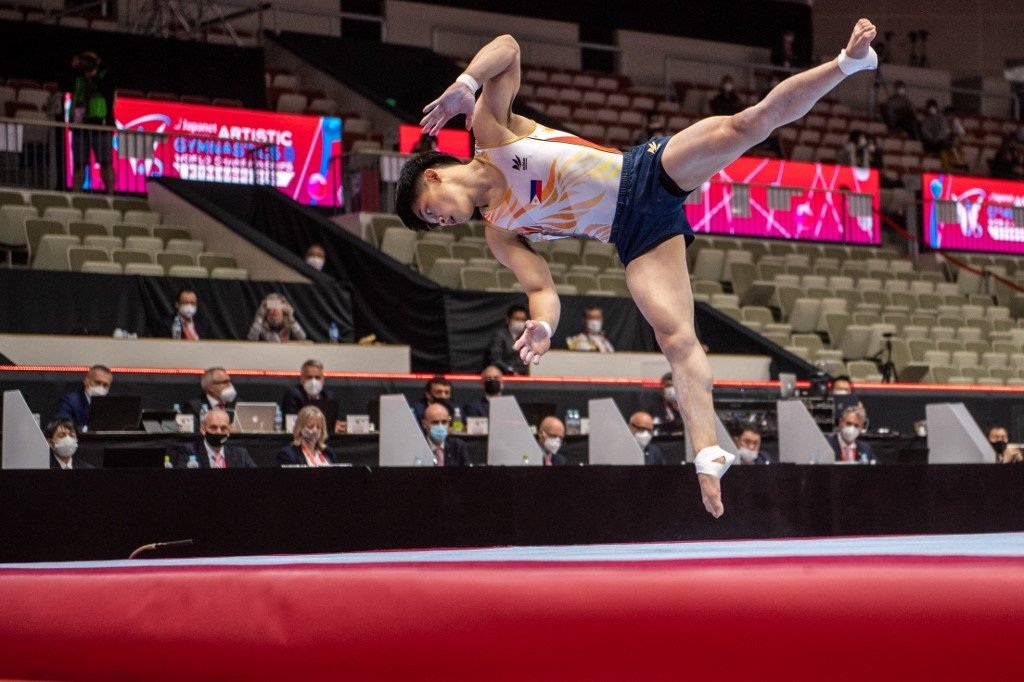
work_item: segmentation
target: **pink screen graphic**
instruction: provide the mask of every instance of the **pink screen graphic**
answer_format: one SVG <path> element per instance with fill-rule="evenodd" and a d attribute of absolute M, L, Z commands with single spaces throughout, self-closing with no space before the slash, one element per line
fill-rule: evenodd
<path fill-rule="evenodd" d="M 932 249 L 981 251 L 1011 254 L 1024 254 L 1024 224 L 1015 220 L 1015 206 L 1018 221 L 1024 207 L 1024 182 L 941 174 L 922 174 L 925 241 Z M 943 204 L 938 202 L 956 202 L 951 204 Z"/>
<path fill-rule="evenodd" d="M 686 204 L 686 215 L 695 232 L 702 233 L 870 245 L 880 243 L 880 231 L 877 213 L 879 201 L 879 181 L 877 171 L 853 167 L 742 157 L 714 176 L 703 186 L 698 202 Z"/>
<path fill-rule="evenodd" d="M 454 155 L 460 158 L 469 158 L 471 155 L 470 135 L 468 131 L 455 129 L 442 129 L 437 136 L 438 151 Z M 401 124 L 399 128 L 399 151 L 406 154 L 411 153 L 422 134 L 420 126 Z"/>
<path fill-rule="evenodd" d="M 304 204 L 335 206 L 342 202 L 340 161 L 342 125 L 338 118 L 310 116 L 119 97 L 115 104 L 116 126 L 123 131 L 116 136 L 113 157 L 117 191 L 142 191 L 146 177 L 169 177 L 236 184 L 258 184 L 275 186 L 290 197 Z M 95 188 L 102 184 L 95 164 L 90 180 Z M 127 131 L 159 135 L 127 135 Z"/>

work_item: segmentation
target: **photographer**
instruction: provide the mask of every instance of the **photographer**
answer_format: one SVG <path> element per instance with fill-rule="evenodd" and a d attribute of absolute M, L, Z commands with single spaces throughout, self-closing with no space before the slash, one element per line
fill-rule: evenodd
<path fill-rule="evenodd" d="M 291 306 L 283 295 L 276 293 L 270 293 L 261 303 L 256 313 L 248 335 L 248 340 L 281 343 L 286 343 L 290 341 L 301 341 L 306 339 L 306 333 L 294 316 L 294 312 Z"/>
<path fill-rule="evenodd" d="M 95 52 L 87 51 L 73 57 L 71 65 L 75 73 L 72 79 L 72 93 L 73 122 L 97 126 L 114 127 L 114 82 L 99 56 Z M 90 154 L 94 155 L 96 161 L 99 165 L 105 193 L 111 194 L 115 188 L 111 154 L 112 150 L 112 133 L 107 131 L 74 129 L 72 137 L 74 172 L 74 190 L 83 190 L 90 163 Z"/>

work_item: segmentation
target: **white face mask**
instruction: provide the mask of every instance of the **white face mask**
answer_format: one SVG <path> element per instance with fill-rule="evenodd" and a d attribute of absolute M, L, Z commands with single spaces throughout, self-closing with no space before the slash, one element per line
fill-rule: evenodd
<path fill-rule="evenodd" d="M 851 444 L 855 442 L 860 433 L 860 429 L 858 427 L 851 425 L 843 426 L 840 433 L 842 438 L 847 444 Z"/>
<path fill-rule="evenodd" d="M 756 460 L 758 455 L 757 451 L 742 447 L 737 450 L 743 464 L 753 464 Z"/>
<path fill-rule="evenodd" d="M 107 395 L 108 391 L 107 387 L 99 385 L 95 385 L 87 387 L 87 394 L 91 397 L 103 397 Z"/>
<path fill-rule="evenodd" d="M 77 450 L 78 442 L 76 438 L 70 436 L 66 436 L 56 440 L 53 444 L 53 448 L 57 454 L 63 457 L 70 457 L 74 455 Z"/>
<path fill-rule="evenodd" d="M 732 92 L 734 88 L 734 84 L 732 83 L 724 83 L 722 86 L 723 91 L 727 93 Z"/>
<path fill-rule="evenodd" d="M 642 450 L 646 448 L 650 443 L 652 439 L 652 435 L 650 431 L 646 430 L 642 430 L 635 433 L 634 436 L 638 444 Z"/>
<path fill-rule="evenodd" d="M 307 264 L 314 268 L 321 271 L 325 263 L 325 259 L 317 256 L 311 256 L 306 259 Z"/>
<path fill-rule="evenodd" d="M 512 321 L 509 325 L 509 329 L 512 335 L 518 338 L 520 336 L 521 336 L 525 329 L 525 321 Z"/>
<path fill-rule="evenodd" d="M 323 390 L 324 382 L 318 379 L 309 379 L 302 384 L 304 390 L 308 396 L 314 396 L 319 394 Z"/>
<path fill-rule="evenodd" d="M 588 331 L 592 333 L 601 333 L 603 324 L 601 320 L 590 319 L 586 321 L 586 326 Z"/>
<path fill-rule="evenodd" d="M 228 404 L 233 402 L 237 396 L 237 392 L 233 385 L 228 385 L 222 392 L 219 398 L 222 403 Z"/>
<path fill-rule="evenodd" d="M 301 438 L 305 443 L 314 444 L 319 441 L 321 434 L 321 430 L 314 428 L 303 428 L 300 433 Z"/>
<path fill-rule="evenodd" d="M 663 388 L 663 397 L 665 401 L 670 402 L 675 402 L 677 397 L 674 387 L 670 387 Z"/>
<path fill-rule="evenodd" d="M 549 437 L 544 439 L 543 445 L 544 449 L 550 454 L 553 455 L 557 453 L 562 443 L 562 439 L 555 437 Z"/>
<path fill-rule="evenodd" d="M 927 437 L 927 429 L 925 425 L 920 425 L 916 430 L 917 436 L 922 438 Z"/>
<path fill-rule="evenodd" d="M 849 395 L 850 391 L 843 389 L 833 390 L 833 395 Z"/>
<path fill-rule="evenodd" d="M 182 304 L 178 309 L 179 314 L 186 319 L 190 319 L 196 314 L 197 306 L 193 304 Z"/>

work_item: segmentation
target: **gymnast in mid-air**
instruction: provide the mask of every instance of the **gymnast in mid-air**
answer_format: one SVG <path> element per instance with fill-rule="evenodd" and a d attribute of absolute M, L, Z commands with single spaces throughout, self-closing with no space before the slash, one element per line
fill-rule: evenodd
<path fill-rule="evenodd" d="M 781 81 L 762 101 L 734 115 L 708 117 L 669 137 L 656 137 L 624 153 L 536 123 L 512 112 L 512 103 L 520 87 L 520 49 L 511 35 L 500 36 L 481 49 L 454 83 L 424 109 L 423 132 L 436 135 L 453 116 L 464 115 L 478 146 L 469 163 L 439 152 L 429 152 L 406 162 L 397 187 L 397 211 L 406 226 L 420 231 L 453 226 L 471 219 L 478 208 L 487 224 L 486 241 L 494 256 L 514 273 L 529 298 L 530 319 L 515 346 L 524 362 L 536 364 L 547 350 L 560 317 L 560 302 L 546 261 L 529 246 L 534 241 L 568 238 L 589 238 L 615 244 L 632 298 L 654 330 L 660 347 L 670 364 L 685 429 L 691 439 L 704 507 L 716 518 L 723 514 L 720 480 L 735 458 L 717 444 L 712 398 L 712 371 L 694 331 L 694 305 L 684 250 L 694 238 L 683 207 L 686 196 L 775 130 L 804 116 L 824 96 L 847 77 L 861 70 L 877 68 L 877 56 L 870 45 L 877 31 L 869 20 L 860 18 L 839 57 Z"/>

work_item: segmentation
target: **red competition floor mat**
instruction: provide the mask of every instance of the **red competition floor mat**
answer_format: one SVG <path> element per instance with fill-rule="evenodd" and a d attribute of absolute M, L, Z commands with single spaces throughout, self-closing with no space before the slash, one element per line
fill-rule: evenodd
<path fill-rule="evenodd" d="M 156 561 L 0 565 L 0 676 L 11 679 L 249 679 L 453 680 L 904 679 L 1010 680 L 1024 677 L 1019 645 L 1024 628 L 1024 535 L 1017 534 L 821 539 L 361 553 L 357 554 Z"/>

